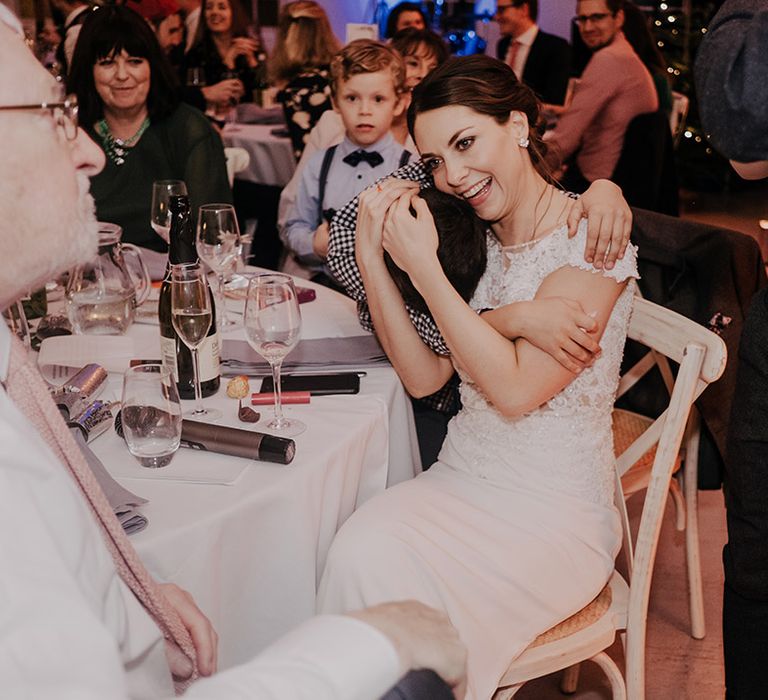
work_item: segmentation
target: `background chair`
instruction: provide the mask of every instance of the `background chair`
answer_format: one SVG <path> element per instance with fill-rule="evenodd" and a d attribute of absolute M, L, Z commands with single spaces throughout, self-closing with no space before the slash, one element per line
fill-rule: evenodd
<path fill-rule="evenodd" d="M 539 637 L 511 664 L 499 683 L 498 699 L 509 697 L 503 687 L 518 686 L 527 681 L 561 669 L 567 669 L 563 690 L 575 691 L 579 662 L 589 660 L 599 663 L 610 680 L 614 699 L 644 700 L 645 692 L 645 644 L 647 611 L 653 567 L 665 502 L 694 400 L 723 373 L 727 354 L 725 344 L 717 335 L 683 316 L 638 297 L 634 305 L 628 336 L 680 365 L 666 410 L 641 433 L 616 460 L 617 485 L 615 502 L 621 513 L 624 536 L 624 552 L 627 562 L 628 583 L 616 570 L 602 592 L 585 608 Z M 633 542 L 619 479 L 654 446 L 655 452 L 637 536 Z M 616 632 L 620 632 L 625 648 L 625 670 L 624 674 L 605 651 L 614 641 Z"/>
<path fill-rule="evenodd" d="M 618 162 L 610 179 L 621 187 L 625 198 L 631 206 L 676 216 L 679 211 L 679 200 L 672 137 L 667 116 L 661 111 L 637 115 L 629 124 L 625 133 L 624 142 Z"/>

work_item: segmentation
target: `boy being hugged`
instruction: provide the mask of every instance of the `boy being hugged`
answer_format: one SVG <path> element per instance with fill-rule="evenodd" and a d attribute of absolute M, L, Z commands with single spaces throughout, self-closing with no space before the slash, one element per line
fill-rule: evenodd
<path fill-rule="evenodd" d="M 325 264 L 328 248 L 328 224 L 336 211 L 377 180 L 388 175 L 409 161 L 411 153 L 396 141 L 390 130 L 393 120 L 405 110 L 405 69 L 402 57 L 390 47 L 370 39 L 350 42 L 331 62 L 331 87 L 334 109 L 341 115 L 346 135 L 340 144 L 313 154 L 302 173 L 295 202 L 286 222 L 284 239 L 300 264 L 308 268 L 314 281 L 331 286 L 336 286 Z"/>

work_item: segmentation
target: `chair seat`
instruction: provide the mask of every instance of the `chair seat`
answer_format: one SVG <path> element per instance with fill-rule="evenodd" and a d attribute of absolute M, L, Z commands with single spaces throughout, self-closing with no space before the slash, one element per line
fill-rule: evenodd
<path fill-rule="evenodd" d="M 611 587 L 607 584 L 593 601 L 576 613 L 540 635 L 530 644 L 529 648 L 540 646 L 566 637 L 592 624 L 598 619 L 603 616 L 610 606 L 612 598 Z"/>
<path fill-rule="evenodd" d="M 614 443 L 614 453 L 620 455 L 653 423 L 653 419 L 624 409 L 614 409 L 612 415 L 612 423 Z M 626 498 L 647 487 L 656 452 L 655 445 L 638 460 L 631 467 L 621 478 L 623 492 Z M 673 473 L 677 472 L 681 465 L 681 458 L 679 453 L 676 458 Z"/>
<path fill-rule="evenodd" d="M 617 629 L 623 629 L 626 623 L 629 589 L 621 575 L 614 571 L 610 580 L 597 597 L 587 606 L 572 616 L 538 636 L 511 664 L 499 682 L 499 688 L 514 686 L 558 669 L 562 669 L 590 658 L 612 644 Z M 553 668 L 553 658 L 558 658 L 556 668 Z"/>

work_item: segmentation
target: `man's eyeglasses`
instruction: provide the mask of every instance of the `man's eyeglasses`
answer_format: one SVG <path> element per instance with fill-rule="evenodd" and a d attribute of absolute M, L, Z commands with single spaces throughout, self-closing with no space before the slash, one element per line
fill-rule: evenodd
<path fill-rule="evenodd" d="M 615 16 L 614 13 L 594 13 L 589 15 L 578 15 L 573 18 L 576 23 L 581 26 L 585 25 L 589 22 L 593 24 L 601 22 L 608 18 L 608 17 Z"/>
<path fill-rule="evenodd" d="M 62 102 L 58 102 L 24 105 L 4 105 L 0 106 L 0 111 L 49 111 L 57 125 L 61 127 L 67 140 L 73 141 L 77 138 L 78 126 L 78 105 L 76 95 L 69 95 Z"/>

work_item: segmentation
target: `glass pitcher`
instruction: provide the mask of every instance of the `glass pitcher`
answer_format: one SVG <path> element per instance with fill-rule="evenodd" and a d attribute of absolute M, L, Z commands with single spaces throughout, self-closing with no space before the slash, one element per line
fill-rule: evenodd
<path fill-rule="evenodd" d="M 70 276 L 66 289 L 68 314 L 75 334 L 113 335 L 125 333 L 134 320 L 135 310 L 148 296 L 151 285 L 149 273 L 136 246 L 121 242 L 122 228 L 115 224 L 99 222 L 98 255 L 88 263 L 77 267 Z"/>

